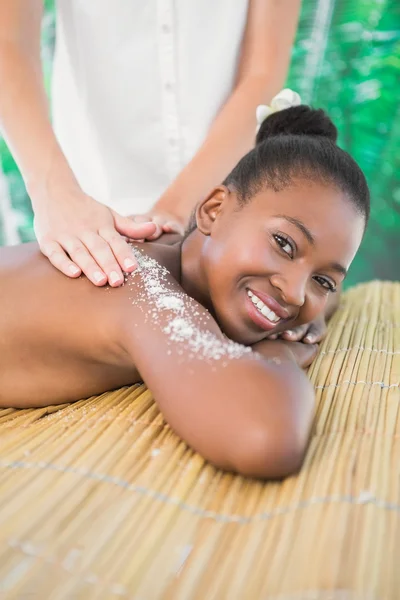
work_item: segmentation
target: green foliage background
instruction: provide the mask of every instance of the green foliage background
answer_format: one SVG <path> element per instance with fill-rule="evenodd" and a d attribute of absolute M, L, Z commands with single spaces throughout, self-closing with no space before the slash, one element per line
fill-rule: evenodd
<path fill-rule="evenodd" d="M 355 260 L 348 279 L 348 285 L 375 278 L 400 279 L 400 11 L 400 0 L 304 0 L 287 85 L 300 93 L 304 102 L 326 109 L 332 117 L 339 129 L 339 145 L 351 153 L 365 172 L 371 189 L 372 205 L 370 225 L 360 251 Z M 2 167 L 0 174 L 0 245 L 33 239 L 33 216 L 29 200 L 16 166 L 4 142 L 0 136 L 0 159 Z M 49 90 L 52 51 L 54 46 L 54 0 L 45 0 L 46 11 L 43 26 L 43 49 L 42 53 L 46 85 Z"/>

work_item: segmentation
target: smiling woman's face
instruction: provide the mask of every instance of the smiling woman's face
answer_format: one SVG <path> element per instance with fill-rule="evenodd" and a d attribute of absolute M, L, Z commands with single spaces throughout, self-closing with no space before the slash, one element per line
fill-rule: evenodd
<path fill-rule="evenodd" d="M 273 334 L 311 321 L 324 311 L 327 300 L 343 280 L 363 237 L 364 219 L 358 214 L 350 201 L 335 187 L 307 181 L 299 181 L 279 192 L 267 189 L 259 193 L 243 206 L 239 206 L 234 192 L 220 186 L 197 210 L 198 231 L 194 234 L 201 235 L 198 286 L 202 286 L 199 296 L 207 297 L 207 304 L 211 307 L 223 331 L 231 338 L 246 344 L 253 344 Z"/>

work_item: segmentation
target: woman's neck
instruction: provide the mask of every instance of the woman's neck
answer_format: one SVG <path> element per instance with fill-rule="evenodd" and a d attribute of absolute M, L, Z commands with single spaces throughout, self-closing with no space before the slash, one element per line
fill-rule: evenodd
<path fill-rule="evenodd" d="M 180 243 L 178 242 L 172 245 L 166 245 L 157 241 L 135 245 L 140 250 L 144 250 L 148 256 L 152 257 L 165 267 L 180 284 L 186 293 L 192 297 L 206 308 L 213 314 L 212 306 L 208 292 L 207 280 L 204 273 L 202 256 L 203 246 L 207 238 L 196 230 Z"/>
<path fill-rule="evenodd" d="M 206 276 L 203 267 L 203 263 L 202 256 L 204 244 L 206 238 L 197 229 L 184 239 L 181 245 L 181 272 L 180 283 L 186 293 L 192 297 L 206 308 L 212 313 L 212 306 L 208 291 L 208 285 Z"/>

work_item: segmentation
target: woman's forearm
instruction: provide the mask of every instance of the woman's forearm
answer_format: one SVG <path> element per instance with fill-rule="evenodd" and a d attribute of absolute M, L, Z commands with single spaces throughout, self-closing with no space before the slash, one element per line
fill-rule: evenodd
<path fill-rule="evenodd" d="M 169 361 L 157 360 L 157 370 L 150 365 L 142 366 L 142 375 L 167 421 L 180 437 L 205 458 L 220 468 L 236 471 L 244 475 L 265 478 L 280 478 L 296 472 L 301 465 L 307 445 L 314 407 L 314 392 L 310 382 L 300 368 L 291 360 L 278 364 L 273 361 L 242 357 L 225 365 L 219 364 L 214 367 L 206 364 L 188 364 L 186 368 L 180 367 L 176 356 Z"/>
<path fill-rule="evenodd" d="M 67 183 L 74 182 L 74 176 L 58 144 L 50 122 L 49 111 L 44 85 L 40 57 L 40 29 L 42 13 L 42 0 L 3 0 L 0 6 L 0 128 L 21 171 L 27 188 L 34 203 L 45 196 L 40 191 L 45 188 L 51 172 Z"/>

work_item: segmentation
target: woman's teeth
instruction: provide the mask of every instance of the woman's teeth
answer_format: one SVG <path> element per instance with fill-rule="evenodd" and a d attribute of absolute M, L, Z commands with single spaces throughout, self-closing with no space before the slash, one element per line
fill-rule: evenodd
<path fill-rule="evenodd" d="M 249 297 L 255 306 L 261 313 L 261 314 L 267 318 L 271 321 L 277 323 L 280 319 L 280 317 L 279 317 L 271 310 L 254 294 L 249 290 L 247 290 L 247 293 Z"/>

